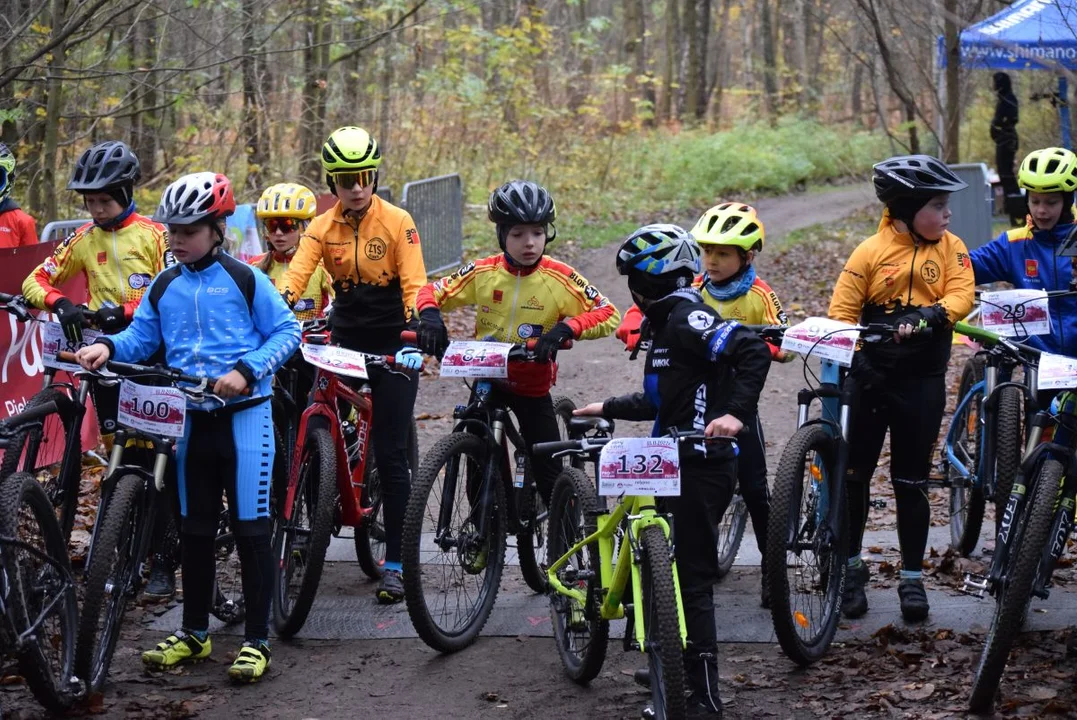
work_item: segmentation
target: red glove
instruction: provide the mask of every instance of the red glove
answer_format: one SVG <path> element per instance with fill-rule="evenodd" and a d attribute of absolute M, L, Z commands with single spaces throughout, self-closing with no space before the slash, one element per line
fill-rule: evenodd
<path fill-rule="evenodd" d="M 634 351 L 640 340 L 640 329 L 643 319 L 643 315 L 638 306 L 633 305 L 625 314 L 620 325 L 615 332 L 615 336 L 626 345 L 626 351 Z"/>

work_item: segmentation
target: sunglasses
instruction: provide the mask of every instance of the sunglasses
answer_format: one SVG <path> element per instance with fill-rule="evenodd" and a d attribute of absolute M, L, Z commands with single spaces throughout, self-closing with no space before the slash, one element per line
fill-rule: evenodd
<path fill-rule="evenodd" d="M 284 234 L 290 233 L 300 229 L 301 225 L 300 221 L 292 218 L 267 218 L 264 223 L 267 233 L 272 234 L 278 231 Z"/>
<path fill-rule="evenodd" d="M 340 189 L 350 189 L 357 184 L 361 189 L 372 185 L 375 180 L 378 171 L 374 169 L 366 169 L 356 172 L 343 172 L 330 174 L 334 182 Z"/>

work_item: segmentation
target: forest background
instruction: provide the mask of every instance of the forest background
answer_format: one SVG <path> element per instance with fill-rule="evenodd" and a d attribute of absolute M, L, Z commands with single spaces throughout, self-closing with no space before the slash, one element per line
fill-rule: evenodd
<path fill-rule="evenodd" d="M 994 104 L 989 72 L 935 68 L 938 36 L 954 59 L 958 31 L 1006 7 L 1000 0 L 296 0 L 0 0 L 0 138 L 15 150 L 19 162 L 15 196 L 41 223 L 78 214 L 77 196 L 64 190 L 72 162 L 90 143 L 123 138 L 141 157 L 144 178 L 137 197 L 143 210 L 154 207 L 162 187 L 183 173 L 212 169 L 230 175 L 242 201 L 253 202 L 270 183 L 298 179 L 323 192 L 318 153 L 326 134 L 339 125 L 360 124 L 375 133 L 386 155 L 381 179 L 398 193 L 404 182 L 451 172 L 462 174 L 467 202 L 480 205 L 494 186 L 518 176 L 548 184 L 558 201 L 561 234 L 592 246 L 629 230 L 640 218 L 675 217 L 724 199 L 781 192 L 864 175 L 873 162 L 903 151 L 936 153 L 951 162 L 993 159 L 988 132 Z M 1048 100 L 1057 79 L 1048 71 L 1013 74 L 1021 108 L 1021 153 L 1058 142 L 1058 116 Z"/>

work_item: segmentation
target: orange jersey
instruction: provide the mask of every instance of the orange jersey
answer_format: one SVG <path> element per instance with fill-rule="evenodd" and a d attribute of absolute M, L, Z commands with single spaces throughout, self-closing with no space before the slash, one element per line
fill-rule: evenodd
<path fill-rule="evenodd" d="M 110 306 L 124 306 L 126 317 L 130 319 L 154 277 L 173 262 L 164 226 L 134 212 L 115 229 L 105 230 L 90 222 L 80 228 L 70 237 L 59 244 L 54 252 L 25 279 L 22 290 L 29 303 L 37 308 L 52 310 L 54 303 L 64 295 L 57 287 L 79 272 L 86 276 L 89 294 L 88 306 L 91 311 Z"/>

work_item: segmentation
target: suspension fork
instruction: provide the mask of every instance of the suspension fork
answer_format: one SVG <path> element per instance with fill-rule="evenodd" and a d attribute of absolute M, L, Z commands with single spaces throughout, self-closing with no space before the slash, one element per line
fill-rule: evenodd
<path fill-rule="evenodd" d="M 491 433 L 487 447 L 487 456 L 483 465 L 483 470 L 478 507 L 480 513 L 476 519 L 476 526 L 477 536 L 482 539 L 486 538 L 495 498 L 495 490 L 496 470 L 499 463 L 497 457 L 490 457 L 489 453 L 501 454 L 505 435 L 505 425 L 507 421 L 507 412 L 502 409 L 496 409 L 493 414 L 491 425 Z"/>
<path fill-rule="evenodd" d="M 999 381 L 999 367 L 990 361 L 985 368 L 985 373 L 982 408 L 978 418 L 981 429 L 981 440 L 980 451 L 975 476 L 982 489 L 985 497 L 993 497 L 995 493 L 995 469 L 997 423 L 996 419 L 999 397 L 995 391 Z"/>

